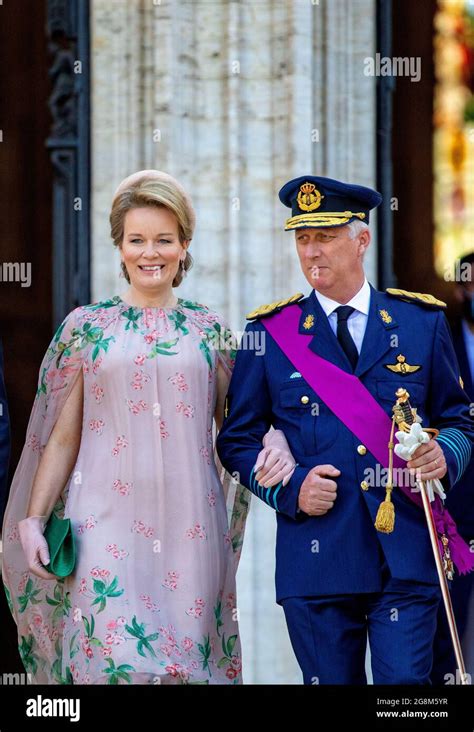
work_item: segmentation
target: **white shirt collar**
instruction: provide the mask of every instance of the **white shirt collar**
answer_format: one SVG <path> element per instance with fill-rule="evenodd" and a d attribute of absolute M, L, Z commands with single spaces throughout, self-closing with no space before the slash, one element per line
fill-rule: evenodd
<path fill-rule="evenodd" d="M 347 305 L 368 316 L 370 303 L 370 286 L 366 278 L 361 288 L 347 304 Z M 328 318 L 334 310 L 342 304 L 314 290 L 316 297 Z"/>

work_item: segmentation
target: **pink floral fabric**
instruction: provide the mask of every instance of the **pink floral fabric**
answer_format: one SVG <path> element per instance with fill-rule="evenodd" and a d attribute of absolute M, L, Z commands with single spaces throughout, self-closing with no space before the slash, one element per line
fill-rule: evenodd
<path fill-rule="evenodd" d="M 235 579 L 250 494 L 220 467 L 214 448 L 213 419 L 216 402 L 216 376 L 219 362 L 230 376 L 235 353 L 232 335 L 219 316 L 198 303 L 180 300 L 175 308 L 133 308 L 117 296 L 109 300 L 76 309 L 65 320 L 54 337 L 41 366 L 38 391 L 29 424 L 25 446 L 12 485 L 3 531 L 4 558 L 3 578 L 9 604 L 18 627 L 20 652 L 25 666 L 37 683 L 240 683 L 242 667 L 237 618 Z M 84 405 L 81 444 L 76 464 L 55 512 L 71 519 L 77 548 L 77 562 L 73 575 L 63 580 L 45 581 L 28 572 L 18 536 L 17 521 L 25 516 L 33 479 L 39 459 L 67 396 L 80 372 L 84 381 Z"/>

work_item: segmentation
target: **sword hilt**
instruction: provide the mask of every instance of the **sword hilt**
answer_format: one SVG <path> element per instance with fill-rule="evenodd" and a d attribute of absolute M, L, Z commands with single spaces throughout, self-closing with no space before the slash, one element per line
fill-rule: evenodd
<path fill-rule="evenodd" d="M 410 426 L 415 422 L 416 414 L 416 410 L 412 408 L 409 399 L 409 392 L 405 389 L 401 387 L 396 392 L 397 399 L 392 409 L 396 423 L 401 431 L 406 432 L 410 432 Z"/>

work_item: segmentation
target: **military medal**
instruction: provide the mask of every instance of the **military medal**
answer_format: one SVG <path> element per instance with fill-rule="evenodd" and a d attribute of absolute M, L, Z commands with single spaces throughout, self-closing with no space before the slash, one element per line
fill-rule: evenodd
<path fill-rule="evenodd" d="M 386 368 L 393 372 L 401 375 L 405 375 L 409 374 L 414 373 L 421 369 L 421 365 L 411 365 L 406 362 L 406 358 L 403 354 L 399 354 L 396 358 L 397 364 L 384 364 L 385 368 Z"/>

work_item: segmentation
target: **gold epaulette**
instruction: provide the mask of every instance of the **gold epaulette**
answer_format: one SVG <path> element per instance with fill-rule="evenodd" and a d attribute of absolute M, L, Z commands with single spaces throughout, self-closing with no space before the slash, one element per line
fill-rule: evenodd
<path fill-rule="evenodd" d="M 446 303 L 436 298 L 430 294 L 406 291 L 404 290 L 392 288 L 387 288 L 386 293 L 392 296 L 397 297 L 407 302 L 414 302 L 432 308 L 443 308 L 448 307 Z"/>
<path fill-rule="evenodd" d="M 250 320 L 268 316 L 277 312 L 287 305 L 292 304 L 299 301 L 304 297 L 304 293 L 296 293 L 296 294 L 287 299 L 260 306 L 245 317 Z"/>

